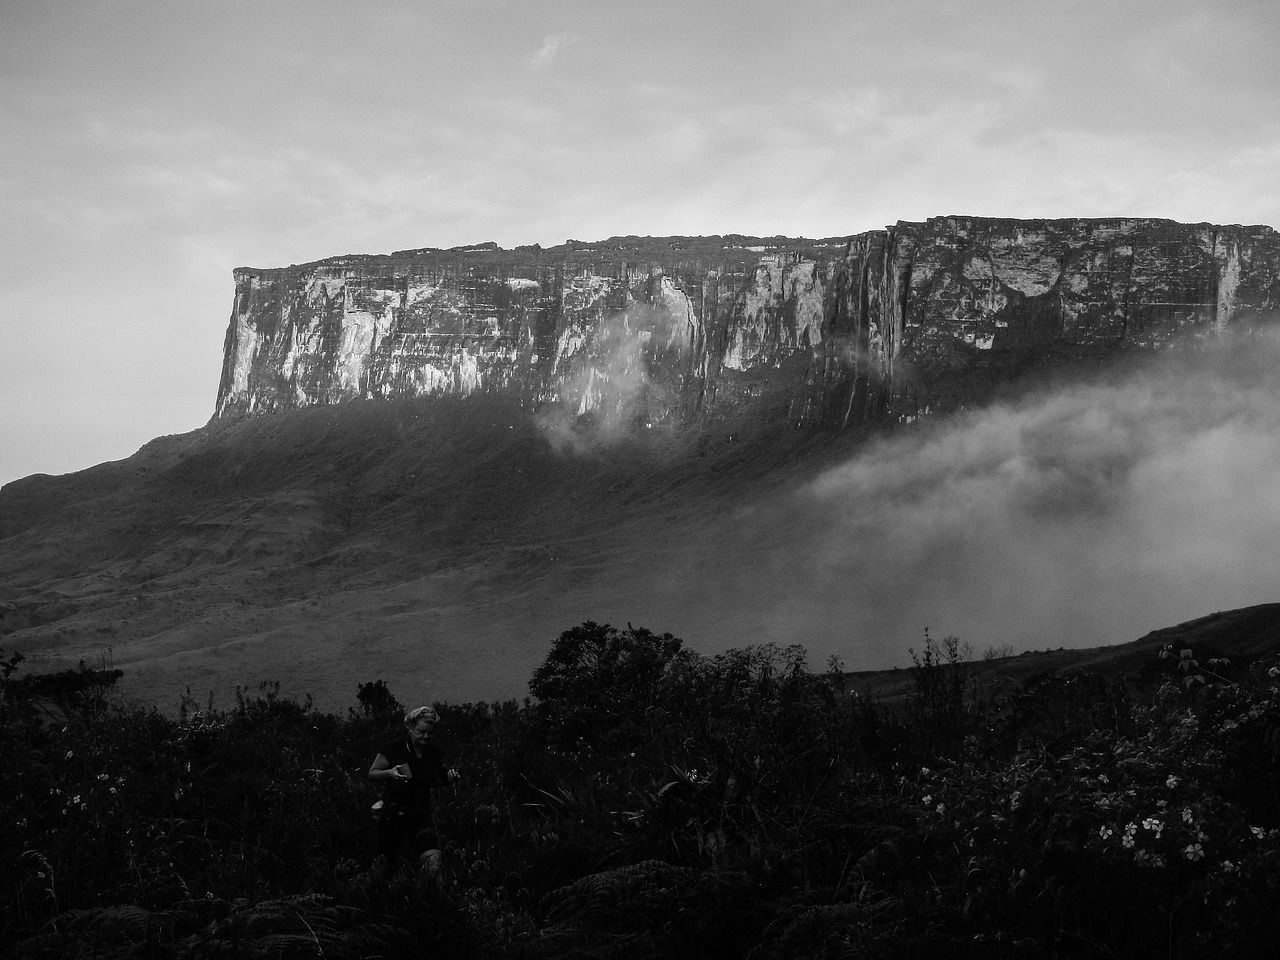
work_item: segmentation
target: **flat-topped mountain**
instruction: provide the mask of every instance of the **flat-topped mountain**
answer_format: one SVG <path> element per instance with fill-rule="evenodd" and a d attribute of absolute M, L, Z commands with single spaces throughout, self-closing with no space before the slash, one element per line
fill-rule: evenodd
<path fill-rule="evenodd" d="M 894 422 L 984 398 L 992 386 L 1038 365 L 1085 360 L 1212 337 L 1258 320 L 1280 303 L 1280 235 L 1267 226 L 1218 226 L 1149 219 L 1020 220 L 943 216 L 851 236 L 813 240 L 778 237 L 616 237 L 602 242 L 505 250 L 491 243 L 448 249 L 423 248 L 379 256 L 348 256 L 277 269 L 239 268 L 217 403 L 218 417 L 369 398 L 498 393 L 527 406 L 641 427 L 741 419 L 832 425 Z"/>

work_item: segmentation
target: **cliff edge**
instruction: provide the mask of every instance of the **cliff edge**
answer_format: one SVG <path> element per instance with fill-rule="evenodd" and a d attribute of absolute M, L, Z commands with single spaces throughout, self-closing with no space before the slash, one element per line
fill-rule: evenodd
<path fill-rule="evenodd" d="M 276 269 L 238 268 L 215 419 L 363 398 L 498 393 L 535 408 L 631 427 L 687 425 L 744 417 L 838 426 L 891 422 L 961 405 L 1031 368 L 1214 339 L 1229 328 L 1252 327 L 1280 303 L 1280 234 L 1268 226 L 1220 226 L 1151 219 L 1016 220 L 950 216 L 844 237 L 815 240 L 734 236 L 687 238 L 616 237 L 600 242 L 502 249 L 495 244 L 343 257 Z"/>

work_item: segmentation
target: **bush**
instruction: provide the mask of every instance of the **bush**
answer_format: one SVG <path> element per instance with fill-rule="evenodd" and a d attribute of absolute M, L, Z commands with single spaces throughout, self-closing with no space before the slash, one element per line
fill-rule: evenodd
<path fill-rule="evenodd" d="M 626 632 L 590 621 L 562 633 L 555 641 L 543 663 L 534 671 L 529 683 L 530 692 L 539 702 L 539 711 L 553 740 L 562 747 L 575 748 L 582 746 L 617 750 L 629 749 L 653 733 L 649 720 L 664 676 L 687 661 L 690 655 L 682 650 L 682 641 L 669 634 L 656 635 L 645 629 L 628 626 Z"/>

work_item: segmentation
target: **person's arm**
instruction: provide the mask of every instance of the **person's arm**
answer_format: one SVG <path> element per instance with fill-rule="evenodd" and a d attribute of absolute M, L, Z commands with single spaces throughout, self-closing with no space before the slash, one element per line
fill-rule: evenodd
<path fill-rule="evenodd" d="M 406 780 L 410 778 L 401 771 L 399 767 L 393 765 L 383 753 L 379 752 L 370 767 L 368 773 L 368 779 L 375 782 L 384 782 L 390 780 Z"/>
<path fill-rule="evenodd" d="M 460 777 L 458 770 L 448 765 L 444 754 L 441 752 L 437 754 L 437 760 L 431 786 L 437 789 L 456 782 Z"/>
<path fill-rule="evenodd" d="M 446 786 L 457 782 L 460 778 L 460 773 L 455 767 L 447 767 L 442 763 L 438 769 L 435 784 L 437 788 Z"/>

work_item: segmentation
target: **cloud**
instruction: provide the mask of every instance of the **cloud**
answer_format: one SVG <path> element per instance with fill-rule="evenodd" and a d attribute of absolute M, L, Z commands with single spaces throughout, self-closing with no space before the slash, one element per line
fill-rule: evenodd
<path fill-rule="evenodd" d="M 538 51 L 529 60 L 531 69 L 538 70 L 548 67 L 559 55 L 566 48 L 576 43 L 580 39 L 575 35 L 565 32 L 559 32 L 546 37 Z"/>
<path fill-rule="evenodd" d="M 645 309 L 634 307 L 601 323 L 582 330 L 580 340 L 568 330 L 562 339 L 556 367 L 564 367 L 563 382 L 556 400 L 541 407 L 534 420 L 556 451 L 579 454 L 606 447 L 627 437 L 645 417 L 645 403 L 650 381 L 645 347 L 653 333 L 652 318 Z"/>
<path fill-rule="evenodd" d="M 736 645 L 767 640 L 805 643 L 816 661 L 835 651 L 852 666 L 885 666 L 903 661 L 908 644 L 919 645 L 923 632 L 960 635 L 977 649 L 1008 644 L 1016 650 L 1091 646 L 1130 641 L 1158 628 L 1222 610 L 1275 600 L 1275 546 L 1280 537 L 1280 341 L 1259 335 L 1242 342 L 1175 356 L 895 433 L 786 496 L 742 510 L 691 546 L 662 583 L 651 621 L 686 637 Z"/>

